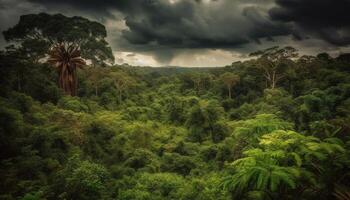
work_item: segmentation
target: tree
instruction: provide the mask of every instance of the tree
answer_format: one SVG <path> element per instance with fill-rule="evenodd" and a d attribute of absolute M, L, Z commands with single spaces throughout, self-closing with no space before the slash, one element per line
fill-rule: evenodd
<path fill-rule="evenodd" d="M 80 57 L 80 51 L 77 45 L 71 44 L 67 45 L 63 43 L 53 47 L 49 54 L 50 56 L 48 60 L 49 63 L 56 67 L 59 75 L 59 87 L 62 88 L 67 95 L 75 96 L 77 88 L 77 82 L 76 71 L 77 67 L 82 68 L 83 65 L 85 65 L 85 61 Z"/>
<path fill-rule="evenodd" d="M 203 142 L 209 135 L 213 139 L 216 133 L 220 128 L 218 123 L 222 115 L 223 110 L 216 101 L 202 101 L 195 105 L 189 110 L 186 125 L 189 129 L 190 132 L 189 137 L 194 141 L 199 142 Z"/>
<path fill-rule="evenodd" d="M 200 94 L 201 91 L 209 88 L 212 78 L 212 76 L 208 73 L 198 72 L 195 72 L 186 74 L 182 77 L 183 79 L 184 87 L 188 87 L 192 88 L 197 92 L 195 93 Z"/>
<path fill-rule="evenodd" d="M 226 86 L 228 90 L 228 96 L 230 100 L 232 98 L 231 93 L 232 86 L 233 87 L 240 81 L 240 77 L 237 75 L 233 73 L 227 72 L 223 74 L 222 74 L 220 78 L 224 83 Z"/>
<path fill-rule="evenodd" d="M 131 87 L 135 86 L 136 83 L 135 80 L 125 73 L 123 72 L 112 72 L 111 74 L 112 80 L 113 78 L 114 85 L 118 91 L 119 104 L 120 103 L 122 102 L 122 97 L 123 93 L 125 93 L 127 89 L 131 88 Z"/>
<path fill-rule="evenodd" d="M 105 68 L 100 68 L 90 67 L 89 69 L 88 67 L 87 73 L 88 79 L 93 87 L 94 87 L 96 97 L 97 96 L 99 95 L 99 89 L 100 81 L 106 73 Z"/>
<path fill-rule="evenodd" d="M 201 84 L 202 80 L 201 74 L 197 73 L 196 74 L 192 74 L 191 79 L 194 85 L 194 89 L 198 91 L 197 92 L 198 94 L 201 88 Z"/>
<path fill-rule="evenodd" d="M 21 47 L 30 55 L 27 57 L 35 57 L 35 60 L 39 60 L 39 58 L 43 58 L 52 46 L 57 46 L 57 44 L 68 43 L 80 47 L 81 51 L 82 57 L 91 60 L 92 65 L 105 65 L 114 62 L 114 57 L 111 49 L 105 39 L 107 35 L 105 28 L 102 24 L 80 17 L 67 17 L 61 14 L 52 15 L 44 13 L 34 14 L 22 15 L 18 24 L 2 33 L 7 41 L 21 43 Z"/>
<path fill-rule="evenodd" d="M 243 138 L 244 141 L 250 143 L 250 145 L 254 145 L 254 141 L 257 141 L 258 138 L 263 135 L 270 132 L 277 130 L 287 130 L 292 128 L 292 124 L 288 122 L 284 121 L 280 119 L 275 115 L 271 114 L 260 114 L 255 116 L 255 118 L 250 119 L 236 122 L 236 125 L 234 125 L 234 134 L 236 138 Z"/>
<path fill-rule="evenodd" d="M 29 71 L 25 64 L 26 62 L 24 55 L 23 57 L 23 52 L 20 51 L 13 46 L 15 45 L 11 45 L 7 47 L 6 46 L 6 51 L 2 52 L 1 53 L 0 62 L 4 70 L 2 71 L 7 74 L 2 74 L 3 76 L 8 78 L 2 80 L 2 86 L 5 86 L 6 82 L 10 84 L 12 78 L 16 84 L 16 90 L 20 92 L 22 91 L 25 74 L 29 74 Z"/>
<path fill-rule="evenodd" d="M 294 58 L 298 56 L 297 50 L 292 47 L 288 47 L 280 48 L 277 46 L 262 51 L 258 51 L 250 54 L 250 56 L 257 56 L 259 57 L 256 61 L 257 66 L 262 70 L 266 79 L 267 83 L 271 89 L 274 89 L 279 81 L 285 77 L 284 73 L 289 65 L 292 63 L 291 58 Z"/>
<path fill-rule="evenodd" d="M 56 198 L 61 199 L 105 199 L 106 195 L 108 192 L 106 184 L 109 178 L 109 174 L 105 167 L 87 160 L 82 161 L 80 154 L 75 154 L 69 158 L 65 168 L 64 168 L 58 172 L 58 176 L 56 177 L 55 188 L 55 193 Z"/>

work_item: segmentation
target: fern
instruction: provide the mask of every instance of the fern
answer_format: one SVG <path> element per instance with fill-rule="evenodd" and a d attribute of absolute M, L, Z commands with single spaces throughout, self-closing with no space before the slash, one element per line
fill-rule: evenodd
<path fill-rule="evenodd" d="M 316 186 L 317 184 L 314 168 L 319 172 L 326 170 L 318 162 L 327 161 L 328 158 L 343 157 L 345 151 L 343 143 L 337 139 L 331 138 L 321 140 L 312 136 L 306 136 L 292 131 L 279 130 L 266 134 L 262 135 L 259 142 L 260 148 L 249 149 L 243 152 L 244 157 L 233 162 L 232 165 L 237 172 L 223 181 L 224 188 L 240 195 L 247 194 L 251 191 L 255 192 L 259 191 L 271 193 L 278 192 L 281 187 L 289 189 L 295 189 L 300 183 L 307 183 Z"/>
<path fill-rule="evenodd" d="M 294 167 L 290 167 L 280 166 L 277 158 L 281 157 L 273 154 L 277 152 L 265 152 L 254 149 L 244 153 L 251 156 L 244 158 L 236 160 L 233 165 L 237 171 L 233 176 L 227 177 L 224 181 L 224 188 L 240 193 L 246 191 L 250 191 L 254 190 L 259 191 L 277 191 L 279 187 L 283 185 L 292 189 L 296 187 L 298 178 L 300 177 L 300 169 Z M 276 153 L 280 154 L 281 152 Z"/>

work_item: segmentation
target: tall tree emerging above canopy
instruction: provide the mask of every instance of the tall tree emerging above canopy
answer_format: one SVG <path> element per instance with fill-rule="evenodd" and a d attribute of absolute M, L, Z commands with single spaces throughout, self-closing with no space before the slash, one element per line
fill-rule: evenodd
<path fill-rule="evenodd" d="M 257 65 L 263 72 L 267 82 L 270 88 L 273 89 L 275 88 L 277 83 L 285 76 L 284 74 L 288 67 L 292 62 L 291 59 L 297 57 L 298 55 L 297 51 L 296 49 L 292 47 L 288 47 L 280 48 L 277 46 L 262 51 L 258 51 L 250 54 L 250 56 L 256 56 L 260 57 L 257 60 Z"/>
<path fill-rule="evenodd" d="M 22 15 L 18 24 L 11 28 L 3 32 L 5 39 L 10 42 L 19 42 L 24 49 L 26 44 L 40 43 L 42 48 L 37 52 L 28 52 L 28 54 L 34 54 L 37 56 L 45 57 L 45 53 L 47 53 L 52 46 L 59 44 L 66 43 L 73 44 L 81 49 L 81 56 L 85 59 L 91 60 L 92 65 L 100 65 L 102 66 L 114 63 L 114 58 L 111 47 L 110 47 L 105 39 L 107 35 L 105 27 L 101 24 L 97 22 L 91 21 L 82 17 L 67 17 L 61 14 L 52 15 L 44 13 L 34 14 Z"/>
<path fill-rule="evenodd" d="M 233 87 L 240 81 L 240 77 L 237 75 L 233 73 L 227 72 L 223 74 L 222 74 L 220 78 L 221 78 L 222 82 L 223 81 L 226 86 L 228 90 L 228 96 L 231 100 L 232 96 L 231 91 L 232 87 Z"/>
<path fill-rule="evenodd" d="M 81 68 L 86 63 L 80 56 L 80 52 L 79 47 L 73 44 L 68 44 L 62 43 L 53 47 L 49 53 L 50 57 L 47 61 L 56 67 L 59 75 L 59 87 L 63 89 L 67 95 L 75 96 L 77 88 L 77 82 L 76 71 L 77 67 Z"/>

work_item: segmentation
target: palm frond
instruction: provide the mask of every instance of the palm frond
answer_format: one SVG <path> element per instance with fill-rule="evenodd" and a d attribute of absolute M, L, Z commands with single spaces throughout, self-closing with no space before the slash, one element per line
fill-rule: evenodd
<path fill-rule="evenodd" d="M 83 58 L 80 57 L 80 51 L 78 46 L 70 44 L 59 43 L 51 48 L 47 62 L 52 65 L 58 69 L 59 76 L 59 86 L 64 90 L 66 94 L 74 96 L 76 93 L 77 82 L 75 72 L 76 74 L 76 68 L 83 68 L 86 63 Z"/>

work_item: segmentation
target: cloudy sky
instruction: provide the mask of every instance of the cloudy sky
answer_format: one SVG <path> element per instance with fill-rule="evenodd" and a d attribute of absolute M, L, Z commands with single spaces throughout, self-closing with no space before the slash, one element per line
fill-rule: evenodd
<path fill-rule="evenodd" d="M 56 13 L 61 13 L 68 16 L 79 15 L 102 23 L 106 26 L 108 33 L 108 40 L 114 52 L 117 64 L 128 63 L 132 65 L 163 66 L 221 66 L 229 64 L 235 61 L 247 59 L 247 53 L 273 46 L 294 46 L 303 54 L 315 54 L 326 51 L 333 55 L 345 52 L 350 52 L 350 0 L 0 0 L 0 31 L 3 31 L 17 23 L 20 15 L 39 12 Z M 1 35 L 0 42 L 1 46 L 6 45 Z"/>

